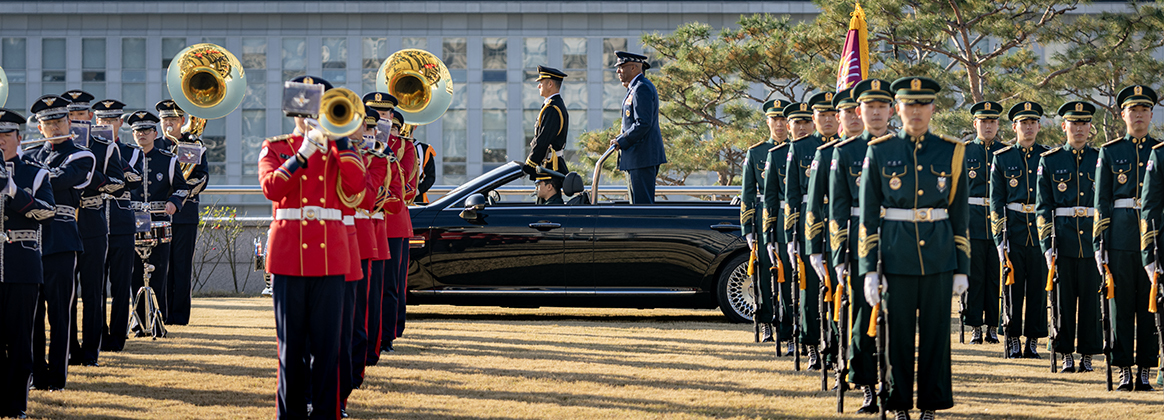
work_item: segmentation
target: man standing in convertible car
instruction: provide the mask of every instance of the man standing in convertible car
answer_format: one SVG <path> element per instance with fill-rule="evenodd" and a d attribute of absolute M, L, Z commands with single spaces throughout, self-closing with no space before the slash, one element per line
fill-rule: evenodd
<path fill-rule="evenodd" d="M 659 166 L 667 162 L 659 124 L 659 101 L 655 86 L 645 76 L 644 71 L 651 67 L 646 56 L 622 51 L 616 51 L 617 60 L 616 66 L 619 79 L 629 90 L 622 106 L 622 126 L 620 134 L 609 145 L 621 151 L 617 169 L 626 171 L 629 182 L 632 204 L 654 204 L 655 186 Z"/>

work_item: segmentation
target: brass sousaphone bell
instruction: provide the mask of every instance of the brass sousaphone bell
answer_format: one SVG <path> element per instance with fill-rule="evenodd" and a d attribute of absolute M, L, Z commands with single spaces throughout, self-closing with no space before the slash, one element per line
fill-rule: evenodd
<path fill-rule="evenodd" d="M 204 148 L 201 143 L 201 137 L 207 120 L 222 118 L 235 110 L 242 102 L 246 89 L 246 76 L 240 61 L 225 48 L 212 43 L 200 43 L 189 46 L 177 53 L 169 65 L 166 76 L 167 89 L 172 99 L 189 116 L 181 131 L 196 142 L 177 142 L 177 137 L 170 133 L 163 133 L 176 142 L 176 153 L 183 162 L 180 168 L 187 179 L 199 162 Z"/>
<path fill-rule="evenodd" d="M 405 49 L 392 54 L 386 59 L 377 72 L 376 83 L 377 90 L 390 93 L 399 100 L 396 109 L 403 114 L 406 125 L 424 125 L 436 121 L 448 108 L 452 102 L 454 87 L 450 72 L 444 63 L 432 53 L 417 49 Z"/>

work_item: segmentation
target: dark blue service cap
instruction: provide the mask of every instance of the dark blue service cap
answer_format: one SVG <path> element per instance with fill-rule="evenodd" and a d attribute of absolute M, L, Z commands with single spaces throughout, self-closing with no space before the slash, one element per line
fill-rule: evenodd
<path fill-rule="evenodd" d="M 333 87 L 329 82 L 322 78 L 317 77 L 313 76 L 306 75 L 304 76 L 300 76 L 291 80 L 291 82 L 309 84 L 318 84 L 324 86 L 324 92 L 333 88 Z"/>
<path fill-rule="evenodd" d="M 557 69 L 539 65 L 537 68 L 539 75 L 536 80 L 539 81 L 545 79 L 549 79 L 554 80 L 561 81 L 569 75 Z"/>
<path fill-rule="evenodd" d="M 127 124 L 129 124 L 134 131 L 139 131 L 152 129 L 156 130 L 157 125 L 160 121 L 159 117 L 151 112 L 142 110 L 144 111 L 137 111 L 129 115 L 127 119 Z"/>
<path fill-rule="evenodd" d="M 392 112 L 392 121 L 391 121 L 393 125 L 402 126 L 404 125 L 404 118 L 403 114 L 398 111 L 394 109 Z"/>
<path fill-rule="evenodd" d="M 159 102 L 154 106 L 158 113 L 159 118 L 183 117 L 187 114 L 171 99 L 167 99 Z"/>
<path fill-rule="evenodd" d="M 67 91 L 61 95 L 63 97 L 70 101 L 69 105 L 66 107 L 70 111 L 76 111 L 89 110 L 90 104 L 95 98 L 92 94 L 79 89 L 75 89 Z"/>
<path fill-rule="evenodd" d="M 67 107 L 69 103 L 68 99 L 55 95 L 46 95 L 37 99 L 30 108 L 30 112 L 35 115 L 37 121 L 45 121 L 58 119 L 66 117 L 68 113 Z"/>
<path fill-rule="evenodd" d="M 20 130 L 20 126 L 27 122 L 25 118 L 18 113 L 12 110 L 4 108 L 0 108 L 0 133 L 6 133 Z"/>
<path fill-rule="evenodd" d="M 644 71 L 651 67 L 646 56 L 638 54 L 622 51 L 614 51 L 617 58 L 615 65 L 617 67 L 627 63 L 641 63 Z"/>
<path fill-rule="evenodd" d="M 371 127 L 375 127 L 379 119 L 379 111 L 374 108 L 373 106 L 365 104 L 365 114 L 364 121 L 366 126 Z"/>
<path fill-rule="evenodd" d="M 92 109 L 96 118 L 122 118 L 126 104 L 117 100 L 111 99 L 107 99 L 98 102 L 92 105 Z"/>
<path fill-rule="evenodd" d="M 390 94 L 381 92 L 372 92 L 363 96 L 362 100 L 364 101 L 365 105 L 369 106 L 378 111 L 386 111 L 393 110 L 398 105 L 398 101 L 396 97 Z"/>

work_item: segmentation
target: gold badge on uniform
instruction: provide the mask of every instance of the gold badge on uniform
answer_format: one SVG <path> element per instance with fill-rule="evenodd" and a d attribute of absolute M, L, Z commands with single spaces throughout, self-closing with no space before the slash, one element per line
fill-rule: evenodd
<path fill-rule="evenodd" d="M 902 182 L 899 177 L 895 176 L 890 179 L 889 183 L 889 187 L 893 190 L 897 190 L 901 188 L 902 184 Z"/>
<path fill-rule="evenodd" d="M 977 174 L 975 170 L 970 170 L 968 174 L 969 178 L 973 179 L 976 178 Z"/>
<path fill-rule="evenodd" d="M 1117 180 L 1120 184 L 1124 184 L 1127 182 L 1127 178 L 1128 179 L 1126 174 L 1121 173 L 1121 174 L 1118 175 Z"/>
<path fill-rule="evenodd" d="M 1009 180 L 1008 184 L 1011 188 L 1015 188 L 1018 186 L 1018 182 L 1017 178 L 1013 178 Z"/>
<path fill-rule="evenodd" d="M 1058 191 L 1061 192 L 1065 192 L 1067 189 L 1067 184 L 1064 182 L 1060 182 L 1057 186 Z"/>
<path fill-rule="evenodd" d="M 939 190 L 939 192 L 944 192 L 946 188 L 947 181 L 947 177 L 938 177 L 937 181 L 937 185 Z"/>

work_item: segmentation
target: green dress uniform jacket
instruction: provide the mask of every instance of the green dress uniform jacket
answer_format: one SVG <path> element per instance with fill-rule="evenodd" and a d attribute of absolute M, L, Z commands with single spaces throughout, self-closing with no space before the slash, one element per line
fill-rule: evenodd
<path fill-rule="evenodd" d="M 790 339 L 792 332 L 792 301 L 791 296 L 793 283 L 791 278 L 792 270 L 789 264 L 789 260 L 784 250 L 787 240 L 784 235 L 785 216 L 784 207 L 784 180 L 787 174 L 787 158 L 790 142 L 782 139 L 778 144 L 768 149 L 766 154 L 764 173 L 762 178 L 764 194 L 762 198 L 763 206 L 761 213 L 762 221 L 761 226 L 765 244 L 776 244 L 774 255 L 784 269 L 780 272 L 774 272 L 773 275 L 783 275 L 782 279 L 777 279 L 778 292 L 776 301 L 780 302 L 779 316 L 773 316 L 779 320 L 777 333 L 782 341 Z"/>
<path fill-rule="evenodd" d="M 761 323 L 772 323 L 775 316 L 774 296 L 771 267 L 772 263 L 766 250 L 767 241 L 763 232 L 763 222 L 767 213 L 764 209 L 765 177 L 766 160 L 770 149 L 775 146 L 775 141 L 771 139 L 751 146 L 748 150 L 743 165 L 743 180 L 741 190 L 741 209 L 740 222 L 743 235 L 754 234 L 757 258 L 759 265 L 759 298 L 755 315 Z"/>
<path fill-rule="evenodd" d="M 978 138 L 967 143 L 965 155 L 966 160 L 965 167 L 967 171 L 968 193 L 972 200 L 979 197 L 984 204 L 980 205 L 972 204 L 969 208 L 969 223 L 970 239 L 987 240 L 993 241 L 990 228 L 990 222 L 987 201 L 990 191 L 990 176 L 989 167 L 995 152 L 1008 146 L 1002 142 L 995 139 L 988 146 L 984 140 Z M 992 261 L 998 259 L 994 257 Z"/>
<path fill-rule="evenodd" d="M 800 285 L 801 289 L 800 325 L 804 342 L 811 344 L 820 342 L 820 331 L 819 295 L 820 280 L 808 261 L 807 244 L 823 232 L 824 221 L 816 219 L 816 214 L 807 212 L 809 181 L 814 169 L 817 148 L 833 140 L 833 137 L 824 138 L 819 132 L 801 139 L 792 141 L 787 159 L 787 175 L 784 181 L 786 206 L 785 211 L 785 234 L 787 241 L 797 240 L 800 251 L 800 256 L 804 264 L 804 284 Z M 789 264 L 798 264 L 795 260 Z"/>
<path fill-rule="evenodd" d="M 990 203 L 992 230 L 996 246 L 1007 242 L 1009 246 L 1008 257 L 1013 267 L 1014 283 L 1000 292 L 1009 294 L 1008 304 L 1004 309 L 1008 322 L 1004 322 L 1005 334 L 1012 339 L 1023 335 L 1031 340 L 1048 336 L 1045 285 L 1047 269 L 1043 254 L 1039 247 L 1035 210 L 1036 198 L 1036 173 L 1041 153 L 1048 151 L 1045 146 L 1034 144 L 1025 149 L 1016 145 L 996 151 L 991 167 L 991 188 Z"/>
<path fill-rule="evenodd" d="M 1110 228 L 1114 226 L 1122 227 L 1140 225 L 1140 194 L 1148 160 L 1152 153 L 1152 148 L 1161 142 L 1149 136 L 1140 139 L 1134 138 L 1129 135 L 1101 145 L 1095 173 L 1096 192 L 1095 203 L 1096 213 L 1093 229 L 1093 245 L 1099 250 L 1101 238 L 1105 250 L 1141 251 L 1141 244 L 1134 235 L 1112 235 Z"/>
<path fill-rule="evenodd" d="M 987 142 L 979 137 L 966 144 L 966 164 L 969 200 L 969 227 L 971 246 L 971 269 L 968 279 L 969 287 L 963 298 L 962 315 L 964 324 L 974 327 L 986 325 L 997 325 L 999 316 L 999 291 L 1000 267 L 991 230 L 988 207 L 990 173 L 989 166 L 995 152 L 1007 146 L 1001 141 L 995 140 Z"/>
<path fill-rule="evenodd" d="M 1100 152 L 1088 145 L 1077 151 L 1068 144 L 1044 152 L 1037 170 L 1037 196 L 1036 211 L 1040 245 L 1043 252 L 1055 248 L 1058 279 L 1051 292 L 1056 296 L 1057 334 L 1052 343 L 1054 352 L 1071 354 L 1077 351 L 1082 354 L 1097 354 L 1103 351 L 1099 309 L 1100 299 L 1096 291 L 1100 289 L 1099 274 L 1093 261 L 1094 251 L 1090 243 L 1094 212 L 1094 168 Z"/>

